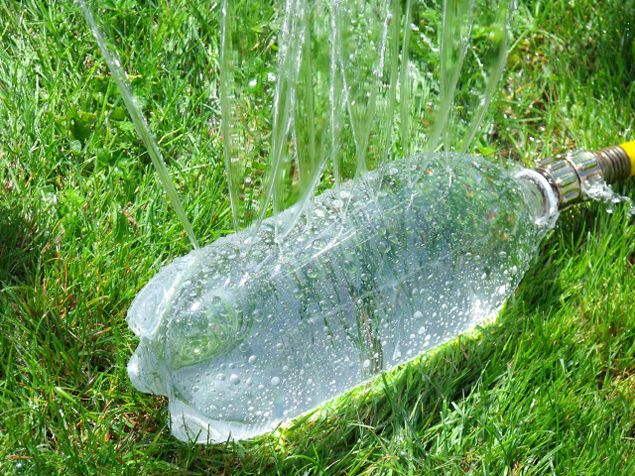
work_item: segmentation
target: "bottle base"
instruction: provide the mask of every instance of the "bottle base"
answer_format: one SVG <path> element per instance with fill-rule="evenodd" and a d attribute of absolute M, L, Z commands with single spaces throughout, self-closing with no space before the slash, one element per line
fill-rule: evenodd
<path fill-rule="evenodd" d="M 178 440 L 200 444 L 216 444 L 225 442 L 229 440 L 245 440 L 269 433 L 286 422 L 270 422 L 256 425 L 237 422 L 208 419 L 184 403 L 177 401 L 174 403 L 170 402 L 169 408 L 170 414 L 171 432 Z"/>

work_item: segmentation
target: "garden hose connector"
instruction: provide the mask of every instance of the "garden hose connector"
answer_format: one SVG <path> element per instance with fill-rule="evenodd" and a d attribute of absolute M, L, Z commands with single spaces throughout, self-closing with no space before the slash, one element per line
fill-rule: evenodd
<path fill-rule="evenodd" d="M 600 182 L 613 183 L 635 175 L 635 141 L 606 148 L 593 152 L 581 150 L 570 152 L 557 159 L 552 158 L 546 159 L 537 165 L 536 171 L 545 177 L 558 198 L 558 208 L 562 210 L 578 202 L 588 199 L 586 191 Z"/>

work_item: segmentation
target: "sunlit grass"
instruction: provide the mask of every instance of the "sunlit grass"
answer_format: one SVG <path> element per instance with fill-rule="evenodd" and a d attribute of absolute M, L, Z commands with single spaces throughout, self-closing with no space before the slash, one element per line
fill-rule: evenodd
<path fill-rule="evenodd" d="M 378 380 L 364 391 L 357 391 L 287 428 L 253 441 L 211 446 L 186 445 L 169 436 L 165 400 L 138 393 L 129 383 L 124 369 L 136 343 L 124 321 L 126 309 L 141 286 L 165 263 L 189 250 L 189 243 L 169 206 L 78 9 L 69 2 L 0 2 L 0 474 L 493 474 L 627 475 L 635 473 L 635 279 L 635 224 L 620 205 L 611 215 L 599 204 L 583 205 L 564 214 L 536 262 L 496 322 Z M 514 40 L 507 75 L 489 114 L 491 123 L 473 146 L 496 161 L 506 158 L 532 165 L 541 157 L 576 147 L 596 148 L 635 138 L 634 33 L 634 2 L 546 1 L 522 1 L 513 26 Z M 229 231 L 231 220 L 220 152 L 217 93 L 218 63 L 218 25 L 205 7 L 192 14 L 191 2 L 119 2 L 108 13 L 111 27 L 123 38 L 120 46 L 152 130 L 158 140 L 199 239 L 206 244 Z M 635 197 L 632 181 L 617 187 L 622 193 Z"/>

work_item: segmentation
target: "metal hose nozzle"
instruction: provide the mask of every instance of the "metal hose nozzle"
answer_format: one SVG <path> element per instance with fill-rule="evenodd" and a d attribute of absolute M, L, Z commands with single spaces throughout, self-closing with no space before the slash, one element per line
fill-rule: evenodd
<path fill-rule="evenodd" d="M 556 159 L 550 158 L 541 162 L 535 170 L 545 177 L 558 197 L 558 203 L 559 209 L 565 209 L 577 202 L 588 199 L 585 191 L 591 186 L 602 181 L 608 183 L 612 183 L 625 179 L 634 174 L 635 154 L 635 145 L 631 143 L 605 148 L 595 152 L 580 150 L 568 153 L 561 158 Z"/>

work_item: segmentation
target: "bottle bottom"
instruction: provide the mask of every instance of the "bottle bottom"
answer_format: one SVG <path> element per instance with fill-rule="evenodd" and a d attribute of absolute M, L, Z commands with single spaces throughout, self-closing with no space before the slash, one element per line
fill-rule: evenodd
<path fill-rule="evenodd" d="M 180 440 L 192 442 L 199 444 L 212 444 L 221 443 L 231 440 L 245 440 L 268 433 L 285 424 L 288 420 L 264 422 L 256 425 L 238 421 L 216 420 L 207 418 L 197 412 L 189 405 L 177 401 L 173 403 L 171 401 L 169 407 L 171 418 L 171 430 L 174 436 Z"/>

